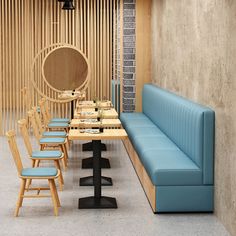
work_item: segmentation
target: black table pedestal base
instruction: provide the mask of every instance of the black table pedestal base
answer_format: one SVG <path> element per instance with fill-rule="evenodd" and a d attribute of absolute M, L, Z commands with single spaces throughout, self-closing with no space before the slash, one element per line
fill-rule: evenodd
<path fill-rule="evenodd" d="M 82 151 L 93 151 L 92 144 L 92 142 L 90 142 L 82 144 Z M 106 150 L 106 146 L 103 142 L 101 145 L 101 151 L 106 151 L 107 149 Z"/>
<path fill-rule="evenodd" d="M 80 186 L 94 186 L 94 178 L 93 176 L 90 176 L 86 177 L 80 178 Z M 113 185 L 112 180 L 112 178 L 101 176 L 101 185 L 104 186 L 111 186 Z"/>
<path fill-rule="evenodd" d="M 92 196 L 90 197 L 80 198 L 78 204 L 78 208 L 81 209 L 102 209 L 117 208 L 117 203 L 115 198 L 101 196 L 100 198 L 96 198 Z"/>
<path fill-rule="evenodd" d="M 82 159 L 82 169 L 89 169 L 93 168 L 93 157 L 88 158 Z M 102 158 L 100 159 L 101 163 L 100 161 L 101 168 L 105 168 L 107 169 L 111 168 L 110 165 L 109 159 L 105 158 Z"/>

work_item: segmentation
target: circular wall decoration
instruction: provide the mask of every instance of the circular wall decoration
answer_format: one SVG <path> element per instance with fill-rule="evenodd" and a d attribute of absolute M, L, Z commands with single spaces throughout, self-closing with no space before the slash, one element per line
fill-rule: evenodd
<path fill-rule="evenodd" d="M 66 99 L 62 101 L 58 98 L 61 93 L 65 90 L 71 90 L 84 91 L 87 89 L 90 79 L 90 69 L 88 61 L 86 57 L 80 50 L 75 47 L 70 45 L 60 44 L 54 44 L 40 51 L 36 56 L 33 62 L 32 67 L 31 81 L 32 81 L 34 87 L 38 92 L 42 96 L 47 98 L 48 100 L 56 102 L 67 102 L 73 99 Z"/>

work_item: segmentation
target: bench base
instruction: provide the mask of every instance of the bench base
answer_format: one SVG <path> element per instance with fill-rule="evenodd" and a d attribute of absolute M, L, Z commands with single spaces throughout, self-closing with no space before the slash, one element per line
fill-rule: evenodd
<path fill-rule="evenodd" d="M 123 141 L 123 142 L 131 161 L 144 190 L 148 199 L 150 204 L 153 211 L 156 212 L 156 191 L 155 187 L 152 183 L 150 179 L 137 154 L 132 144 L 128 138 Z"/>
<path fill-rule="evenodd" d="M 159 213 L 190 212 L 213 212 L 214 208 L 214 185 L 184 186 L 157 186 L 153 185 L 151 180 L 144 167 L 139 159 L 138 155 L 129 139 L 123 140 L 123 142 L 131 161 L 140 181 L 148 199 L 152 209 L 154 213 Z"/>

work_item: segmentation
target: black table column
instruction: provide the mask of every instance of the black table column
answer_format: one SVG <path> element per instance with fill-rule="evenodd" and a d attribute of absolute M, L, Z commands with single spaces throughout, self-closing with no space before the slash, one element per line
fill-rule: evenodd
<path fill-rule="evenodd" d="M 101 140 L 94 140 L 92 141 L 93 149 L 93 168 L 94 188 L 94 196 L 82 198 L 79 199 L 78 209 L 94 209 L 117 208 L 116 198 L 106 197 L 101 195 L 101 165 L 100 161 L 101 157 Z"/>

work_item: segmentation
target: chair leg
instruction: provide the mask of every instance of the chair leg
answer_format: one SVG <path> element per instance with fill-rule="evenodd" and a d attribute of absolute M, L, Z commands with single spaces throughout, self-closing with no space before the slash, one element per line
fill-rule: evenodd
<path fill-rule="evenodd" d="M 58 194 L 57 190 L 54 179 L 52 182 L 53 184 L 53 188 L 54 190 L 57 203 L 57 207 L 61 207 L 61 206 Z"/>
<path fill-rule="evenodd" d="M 60 170 L 60 174 L 59 179 L 58 177 L 60 190 L 61 192 L 63 189 L 64 181 L 61 169 L 60 165 L 59 160 L 54 160 L 54 161 L 56 168 Z"/>
<path fill-rule="evenodd" d="M 18 197 L 18 199 L 17 204 L 14 216 L 17 217 L 19 212 L 19 209 L 22 205 L 23 201 L 23 197 L 25 190 L 26 183 L 26 179 L 22 179 L 20 190 Z"/>
<path fill-rule="evenodd" d="M 68 159 L 68 154 L 66 146 L 66 144 L 64 144 L 63 143 L 62 148 L 63 151 L 66 164 L 67 167 Z"/>
<path fill-rule="evenodd" d="M 55 192 L 53 184 L 54 180 L 50 179 L 48 179 L 50 189 L 52 198 L 53 205 L 54 207 L 54 212 L 55 216 L 58 216 L 58 208 L 57 204 L 58 206 L 57 200 L 55 194 Z"/>

